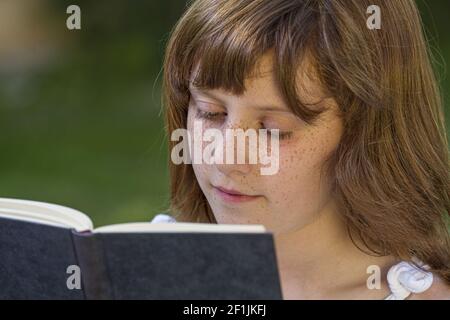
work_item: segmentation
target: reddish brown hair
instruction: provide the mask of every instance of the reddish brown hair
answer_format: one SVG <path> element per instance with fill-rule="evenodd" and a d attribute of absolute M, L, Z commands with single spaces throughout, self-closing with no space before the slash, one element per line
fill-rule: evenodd
<path fill-rule="evenodd" d="M 298 97 L 296 72 L 306 53 L 313 57 L 314 67 L 324 87 L 339 105 L 344 125 L 344 133 L 336 151 L 328 161 L 327 172 L 333 184 L 334 195 L 352 236 L 356 236 L 365 243 L 365 250 L 383 255 L 390 254 L 409 261 L 413 256 L 426 263 L 450 284 L 450 243 L 447 222 L 450 204 L 449 154 L 441 99 L 432 67 L 419 13 L 413 0 L 198 0 L 192 2 L 175 27 L 168 42 L 164 64 L 163 102 L 166 109 L 166 125 L 169 133 L 178 128 L 186 128 L 189 99 L 189 81 L 196 63 L 201 67 L 194 80 L 197 86 L 212 89 L 221 88 L 239 96 L 245 91 L 244 80 L 250 76 L 262 55 L 272 49 L 274 56 L 274 70 L 280 91 L 293 113 L 311 125 L 321 111 L 313 110 L 302 104 Z M 216 222 L 210 207 L 195 178 L 190 164 L 175 165 L 170 162 L 171 186 L 171 212 L 179 221 Z M 382 30 L 369 30 L 366 25 L 368 7 L 375 4 L 382 9 Z M 169 150 L 177 143 L 169 141 Z"/>

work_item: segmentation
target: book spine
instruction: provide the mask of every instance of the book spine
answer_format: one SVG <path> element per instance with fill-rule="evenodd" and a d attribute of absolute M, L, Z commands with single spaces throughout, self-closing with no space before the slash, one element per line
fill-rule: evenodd
<path fill-rule="evenodd" d="M 81 279 L 83 290 L 85 294 L 85 298 L 89 300 L 100 300 L 113 299 L 113 295 L 111 283 L 108 273 L 101 237 L 93 233 L 80 233 L 73 230 L 72 235 L 78 262 L 81 272 Z"/>

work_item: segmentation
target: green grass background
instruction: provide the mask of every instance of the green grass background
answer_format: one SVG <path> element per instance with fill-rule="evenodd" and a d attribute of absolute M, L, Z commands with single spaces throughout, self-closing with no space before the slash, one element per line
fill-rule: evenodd
<path fill-rule="evenodd" d="M 170 30 L 184 9 L 185 1 L 120 1 L 116 0 L 76 1 L 82 9 L 82 31 L 68 31 L 65 27 L 65 8 L 74 1 L 46 0 L 45 22 L 54 33 L 62 48 L 45 64 L 38 67 L 0 73 L 0 196 L 46 201 L 69 206 L 87 213 L 97 226 L 113 223 L 150 220 L 155 214 L 164 210 L 168 204 L 168 183 L 167 156 L 160 100 L 160 73 L 164 45 Z M 433 51 L 441 54 L 436 61 L 446 102 L 446 117 L 449 124 L 449 104 L 450 85 L 445 64 L 450 61 L 450 1 L 434 0 L 420 3 Z"/>

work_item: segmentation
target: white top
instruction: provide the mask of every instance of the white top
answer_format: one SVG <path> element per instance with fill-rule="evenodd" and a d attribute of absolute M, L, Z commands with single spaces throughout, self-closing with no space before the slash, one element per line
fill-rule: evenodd
<path fill-rule="evenodd" d="M 152 219 L 151 223 L 174 223 L 177 221 L 174 218 L 168 215 L 164 214 L 158 214 Z"/>
<path fill-rule="evenodd" d="M 414 264 L 404 261 L 391 267 L 388 272 L 387 278 L 391 293 L 385 300 L 404 300 L 412 293 L 421 293 L 430 288 L 433 282 L 433 274 L 418 268 Z M 428 266 L 417 260 L 414 261 L 428 271 Z"/>
<path fill-rule="evenodd" d="M 387 276 L 388 283 L 391 293 L 383 300 L 404 300 L 412 293 L 421 293 L 430 288 L 433 282 L 433 274 L 422 270 L 418 268 L 413 264 L 405 261 L 399 263 L 392 266 L 389 270 Z M 152 219 L 151 223 L 176 223 L 176 219 L 166 214 L 158 214 Z M 430 268 L 415 258 L 415 262 L 426 270 Z"/>

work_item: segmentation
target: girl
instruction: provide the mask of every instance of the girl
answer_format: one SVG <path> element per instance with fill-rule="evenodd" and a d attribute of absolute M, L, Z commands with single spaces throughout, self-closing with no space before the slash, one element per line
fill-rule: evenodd
<path fill-rule="evenodd" d="M 263 224 L 274 236 L 283 295 L 287 299 L 450 299 L 450 243 L 447 222 L 450 206 L 450 181 L 448 147 L 442 107 L 416 5 L 410 0 L 194 0 L 174 29 L 168 43 L 164 65 L 164 99 L 168 133 L 183 127 L 192 133 L 194 121 L 201 121 L 204 129 L 213 128 L 223 131 L 230 128 L 279 130 L 279 171 L 274 175 L 261 176 L 258 164 L 170 164 L 171 182 L 171 217 L 160 215 L 152 221 L 166 220 L 188 222 Z M 369 27 L 367 10 L 378 5 L 381 20 L 380 29 Z M 177 142 L 169 141 L 170 151 Z"/>

